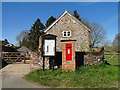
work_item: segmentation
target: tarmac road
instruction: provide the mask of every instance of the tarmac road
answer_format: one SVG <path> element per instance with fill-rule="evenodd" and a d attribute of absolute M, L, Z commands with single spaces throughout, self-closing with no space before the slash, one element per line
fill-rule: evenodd
<path fill-rule="evenodd" d="M 43 87 L 36 84 L 23 79 L 22 76 L 23 76 L 28 73 L 29 73 L 30 66 L 28 65 L 30 64 L 10 64 L 8 65 L 2 69 L 0 71 L 0 83 L 2 83 L 2 88 L 43 88 Z"/>

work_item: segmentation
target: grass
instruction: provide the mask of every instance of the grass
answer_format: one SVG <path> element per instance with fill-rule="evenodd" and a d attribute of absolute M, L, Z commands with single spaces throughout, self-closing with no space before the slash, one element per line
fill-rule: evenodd
<path fill-rule="evenodd" d="M 116 66 L 110 66 L 103 63 L 98 66 L 94 65 L 81 67 L 77 68 L 75 72 L 63 71 L 62 72 L 61 67 L 54 71 L 50 70 L 49 70 L 42 71 L 42 69 L 35 70 L 34 72 L 31 72 L 26 75 L 25 74 L 25 78 L 34 82 L 37 82 L 38 84 L 47 86 L 52 87 L 59 87 L 63 88 L 67 87 L 71 87 L 88 88 L 109 88 L 115 86 L 115 82 L 118 81 L 118 67 Z"/>
<path fill-rule="evenodd" d="M 109 60 L 108 63 L 112 65 L 118 65 L 118 55 L 115 55 L 110 61 L 109 58 L 110 58 L 114 55 L 104 55 L 104 56 L 105 59 L 103 60 L 107 60 L 105 61 Z"/>

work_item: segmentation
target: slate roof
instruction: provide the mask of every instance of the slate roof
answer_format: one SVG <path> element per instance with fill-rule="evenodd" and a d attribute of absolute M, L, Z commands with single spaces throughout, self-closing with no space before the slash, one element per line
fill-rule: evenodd
<path fill-rule="evenodd" d="M 18 49 L 17 50 L 17 51 L 26 53 L 27 52 L 33 52 L 31 50 L 24 46 Z"/>

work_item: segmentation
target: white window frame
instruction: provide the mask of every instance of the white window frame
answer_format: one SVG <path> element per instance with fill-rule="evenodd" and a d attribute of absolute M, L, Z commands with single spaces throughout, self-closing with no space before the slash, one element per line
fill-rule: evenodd
<path fill-rule="evenodd" d="M 71 31 L 63 31 L 63 37 L 71 37 Z M 66 36 L 64 36 L 64 32 L 66 32 Z M 68 32 L 70 32 L 70 36 L 68 36 Z"/>

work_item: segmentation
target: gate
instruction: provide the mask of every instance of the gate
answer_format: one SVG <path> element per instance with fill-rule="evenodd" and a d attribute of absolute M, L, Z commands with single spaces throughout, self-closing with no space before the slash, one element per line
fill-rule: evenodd
<path fill-rule="evenodd" d="M 2 52 L 2 60 L 6 61 L 8 63 L 12 63 L 21 62 L 23 59 L 25 64 L 25 54 L 24 53 L 16 52 Z"/>
<path fill-rule="evenodd" d="M 120 65 L 119 58 L 120 53 L 105 53 L 104 56 L 105 57 L 104 60 L 108 62 L 106 63 L 109 63 L 111 65 L 115 65 L 116 66 Z"/>

